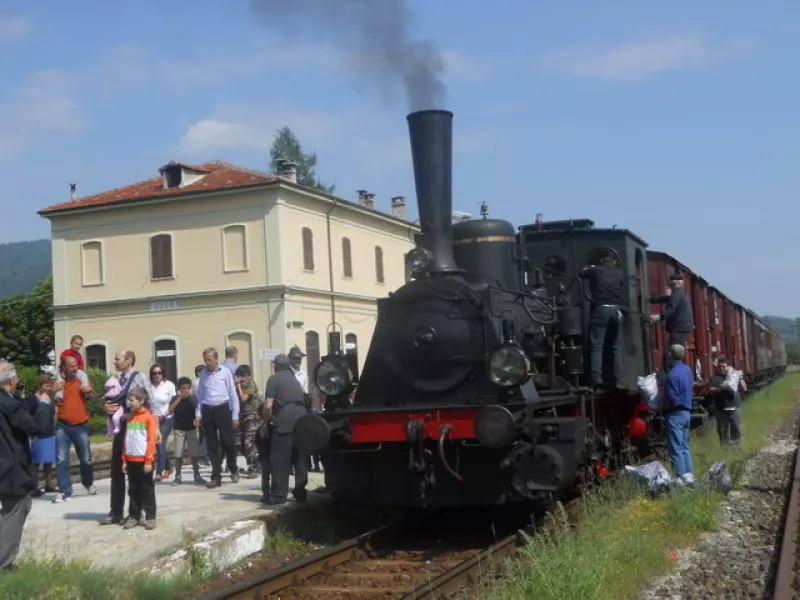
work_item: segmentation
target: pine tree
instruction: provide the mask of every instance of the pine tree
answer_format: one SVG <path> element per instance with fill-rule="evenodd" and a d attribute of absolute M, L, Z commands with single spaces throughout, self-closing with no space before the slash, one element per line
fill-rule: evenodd
<path fill-rule="evenodd" d="M 316 151 L 309 154 L 304 153 L 298 139 L 288 126 L 284 126 L 275 133 L 270 153 L 271 157 L 271 171 L 277 171 L 277 160 L 286 159 L 296 163 L 297 182 L 305 186 L 317 189 L 330 194 L 334 191 L 335 185 L 328 186 L 320 182 L 317 178 L 315 170 L 317 159 Z"/>

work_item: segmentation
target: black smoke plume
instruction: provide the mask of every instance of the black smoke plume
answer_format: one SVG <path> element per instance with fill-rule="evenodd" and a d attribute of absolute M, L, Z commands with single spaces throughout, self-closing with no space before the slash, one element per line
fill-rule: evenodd
<path fill-rule="evenodd" d="M 414 39 L 412 28 L 412 12 L 406 0 L 251 0 L 252 6 L 267 26 L 279 33 L 308 33 L 310 41 L 327 39 L 344 51 L 355 55 L 357 72 L 366 76 L 386 94 L 399 83 L 404 86 L 410 111 L 442 107 L 446 89 L 441 79 L 446 64 L 438 48 L 432 41 Z"/>

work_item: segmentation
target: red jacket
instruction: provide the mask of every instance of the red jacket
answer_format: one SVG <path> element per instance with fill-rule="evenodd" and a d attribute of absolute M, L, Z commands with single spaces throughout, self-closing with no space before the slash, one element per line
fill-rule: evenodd
<path fill-rule="evenodd" d="M 66 357 L 72 357 L 76 359 L 79 370 L 85 371 L 85 366 L 84 361 L 82 355 L 78 352 L 76 352 L 69 347 L 60 354 L 60 362 L 63 362 Z"/>

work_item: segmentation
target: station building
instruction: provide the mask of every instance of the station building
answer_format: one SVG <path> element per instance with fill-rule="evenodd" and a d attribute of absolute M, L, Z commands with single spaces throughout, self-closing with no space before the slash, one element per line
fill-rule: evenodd
<path fill-rule="evenodd" d="M 356 353 L 362 368 L 377 317 L 376 299 L 405 284 L 404 258 L 420 228 L 405 219 L 405 199 L 393 198 L 389 213 L 375 209 L 375 195 L 360 191 L 358 202 L 350 202 L 298 184 L 291 164 L 279 174 L 264 173 L 217 161 L 196 165 L 170 162 L 152 179 L 90 196 L 78 197 L 74 186 L 69 200 L 38 211 L 51 225 L 56 353 L 67 347 L 72 334 L 83 335 L 86 364 L 111 372 L 115 350 L 128 347 L 137 353 L 137 367 L 143 370 L 158 361 L 173 381 L 182 374 L 193 377 L 204 347 L 216 346 L 222 356 L 226 344 L 239 347 L 239 364 L 250 364 L 260 386 L 270 373 L 270 358 L 296 344 L 307 353 L 305 367 L 309 374 L 327 349 L 327 334 L 334 322 L 348 353 Z"/>

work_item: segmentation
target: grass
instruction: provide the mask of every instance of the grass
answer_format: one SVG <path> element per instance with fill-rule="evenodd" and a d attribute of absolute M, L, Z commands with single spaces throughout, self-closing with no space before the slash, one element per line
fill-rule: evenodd
<path fill-rule="evenodd" d="M 7 600 L 160 600 L 173 600 L 185 595 L 191 590 L 193 583 L 190 577 L 181 575 L 168 578 L 150 574 L 124 572 L 112 569 L 95 567 L 85 561 L 71 561 L 52 560 L 48 561 L 21 561 L 17 570 L 0 574 L 0 598 Z"/>
<path fill-rule="evenodd" d="M 549 600 L 580 598 L 584 600 L 623 600 L 637 597 L 653 576 L 667 572 L 676 560 L 678 551 L 698 541 L 703 534 L 715 530 L 724 498 L 719 492 L 698 488 L 676 490 L 660 498 L 649 499 L 635 483 L 623 480 L 617 485 L 601 488 L 584 500 L 582 521 L 576 531 L 570 527 L 563 512 L 556 510 L 555 517 L 558 524 L 553 531 L 528 538 L 529 543 L 523 550 L 523 560 L 506 563 L 503 576 L 484 583 L 478 596 L 487 600 L 508 600 L 522 598 Z M 695 474 L 699 481 L 713 463 L 723 460 L 736 483 L 740 478 L 746 462 L 764 446 L 771 432 L 796 404 L 795 386 L 800 386 L 800 374 L 791 374 L 743 403 L 742 411 L 744 448 L 740 451 L 721 447 L 714 430 L 702 437 L 693 436 L 691 443 Z"/>

